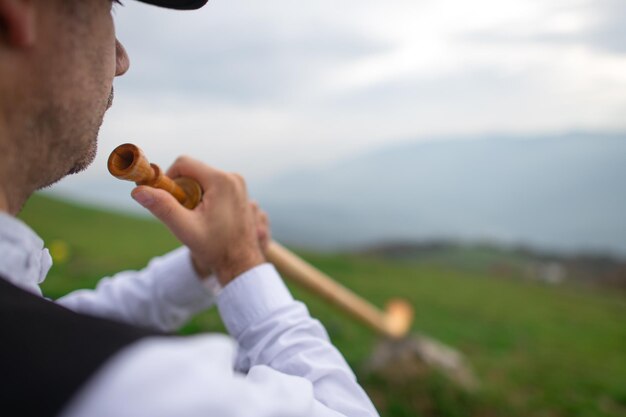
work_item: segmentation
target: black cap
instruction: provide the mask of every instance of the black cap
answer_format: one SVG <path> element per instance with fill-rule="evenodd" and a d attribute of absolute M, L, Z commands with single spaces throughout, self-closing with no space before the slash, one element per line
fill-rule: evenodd
<path fill-rule="evenodd" d="M 140 0 L 140 1 L 158 6 L 163 7 L 174 9 L 185 10 L 197 9 L 200 8 L 206 4 L 208 0 Z"/>

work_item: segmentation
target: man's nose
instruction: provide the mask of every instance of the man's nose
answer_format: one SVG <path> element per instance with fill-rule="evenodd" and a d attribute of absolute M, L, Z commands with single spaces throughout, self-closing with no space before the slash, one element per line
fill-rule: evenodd
<path fill-rule="evenodd" d="M 116 38 L 116 71 L 115 76 L 120 76 L 124 74 L 128 71 L 130 63 L 129 58 L 123 45 Z"/>

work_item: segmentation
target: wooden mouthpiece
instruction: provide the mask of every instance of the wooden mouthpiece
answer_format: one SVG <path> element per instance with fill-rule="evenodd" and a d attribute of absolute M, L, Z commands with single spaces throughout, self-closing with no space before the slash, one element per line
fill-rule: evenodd
<path fill-rule="evenodd" d="M 132 181 L 139 185 L 144 185 L 165 190 L 173 196 L 185 207 L 189 209 L 193 209 L 198 205 L 202 198 L 202 190 L 199 184 L 195 180 L 185 177 L 181 177 L 172 179 L 165 175 L 158 166 L 149 162 L 139 147 L 132 144 L 123 144 L 114 149 L 109 157 L 107 166 L 110 173 L 118 179 Z"/>

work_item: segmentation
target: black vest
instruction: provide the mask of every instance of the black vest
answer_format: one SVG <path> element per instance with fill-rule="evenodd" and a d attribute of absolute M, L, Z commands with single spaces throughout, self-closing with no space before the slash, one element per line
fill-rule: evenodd
<path fill-rule="evenodd" d="M 50 301 L 27 292 L 0 278 L 0 414 L 27 417 L 55 417 L 87 380 L 111 357 L 121 349 L 144 337 L 158 335 L 153 332 L 117 322 L 75 313 Z"/>

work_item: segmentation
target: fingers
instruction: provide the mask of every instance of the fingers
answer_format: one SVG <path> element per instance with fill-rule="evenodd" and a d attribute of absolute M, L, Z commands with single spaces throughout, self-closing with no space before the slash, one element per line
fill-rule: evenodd
<path fill-rule="evenodd" d="M 156 217 L 168 226 L 172 230 L 179 230 L 185 227 L 189 220 L 190 211 L 182 206 L 175 198 L 166 191 L 146 186 L 138 186 L 131 192 L 131 196 L 140 204 L 151 212 Z"/>
<path fill-rule="evenodd" d="M 171 178 L 183 176 L 192 178 L 198 182 L 205 191 L 207 190 L 211 183 L 216 177 L 220 177 L 226 174 L 225 172 L 218 170 L 188 156 L 179 156 L 165 174 Z"/>
<path fill-rule="evenodd" d="M 203 164 L 199 161 L 185 155 L 182 155 L 177 158 L 171 166 L 167 169 L 166 175 L 172 178 L 175 178 L 179 176 L 189 176 L 189 173 L 200 169 L 200 166 L 206 164 Z"/>
<path fill-rule="evenodd" d="M 256 202 L 251 202 L 250 205 L 252 210 L 256 225 L 257 231 L 257 237 L 259 245 L 264 252 L 266 250 L 270 240 L 270 235 L 269 222 L 267 214 L 262 210 L 261 210 Z"/>
<path fill-rule="evenodd" d="M 269 223 L 269 219 L 266 213 L 262 211 L 261 215 L 260 220 L 261 218 L 261 224 L 266 230 L 267 228 L 268 235 L 269 237 L 269 230 L 270 226 Z"/>
<path fill-rule="evenodd" d="M 259 234 L 259 238 L 260 246 L 264 252 L 267 248 L 271 239 L 271 233 L 268 218 L 264 211 L 261 215 L 261 233 Z"/>
<path fill-rule="evenodd" d="M 184 156 L 180 156 L 168 170 L 166 175 L 171 178 L 181 177 L 182 176 L 191 178 L 198 182 L 203 190 L 204 194 L 207 198 L 215 197 L 215 193 L 219 194 L 224 192 L 225 190 L 243 197 L 247 200 L 247 188 L 245 180 L 240 174 L 234 173 L 229 173 L 216 169 L 190 157 Z"/>

